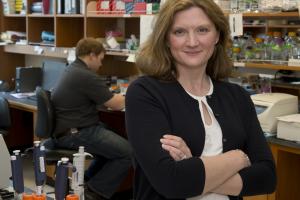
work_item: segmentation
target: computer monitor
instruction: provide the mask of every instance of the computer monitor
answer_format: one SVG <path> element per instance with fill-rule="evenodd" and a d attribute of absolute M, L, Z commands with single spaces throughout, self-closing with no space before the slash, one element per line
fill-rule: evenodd
<path fill-rule="evenodd" d="M 67 63 L 58 61 L 46 60 L 43 62 L 42 71 L 43 76 L 42 81 L 42 88 L 45 90 L 52 91 L 54 87 L 55 87 L 61 76 L 65 70 L 67 66 Z"/>
<path fill-rule="evenodd" d="M 1 160 L 0 173 L 0 189 L 3 189 L 9 187 L 10 183 L 9 179 L 11 176 L 11 168 L 10 159 L 10 155 L 5 142 L 3 138 L 2 134 L 0 134 L 0 156 Z"/>

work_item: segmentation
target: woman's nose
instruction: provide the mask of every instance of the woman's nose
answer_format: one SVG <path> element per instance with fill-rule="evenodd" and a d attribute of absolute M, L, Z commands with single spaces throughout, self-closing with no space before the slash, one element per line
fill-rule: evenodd
<path fill-rule="evenodd" d="M 187 40 L 187 44 L 190 46 L 197 46 L 199 42 L 197 37 L 195 33 L 189 33 L 188 36 Z"/>

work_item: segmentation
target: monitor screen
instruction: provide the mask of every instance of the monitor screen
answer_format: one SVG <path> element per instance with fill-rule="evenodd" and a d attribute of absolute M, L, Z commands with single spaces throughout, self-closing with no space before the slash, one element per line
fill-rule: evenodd
<path fill-rule="evenodd" d="M 258 115 L 264 112 L 268 107 L 267 106 L 255 105 L 256 114 Z"/>
<path fill-rule="evenodd" d="M 43 73 L 42 86 L 43 89 L 50 91 L 52 91 L 54 87 L 55 87 L 61 76 L 65 70 L 67 66 L 67 63 L 63 62 L 46 60 L 47 61 L 44 61 L 42 69 Z"/>

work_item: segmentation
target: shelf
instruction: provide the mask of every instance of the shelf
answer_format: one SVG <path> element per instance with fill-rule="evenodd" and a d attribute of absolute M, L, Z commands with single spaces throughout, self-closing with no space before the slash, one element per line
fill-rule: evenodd
<path fill-rule="evenodd" d="M 84 15 L 82 14 L 56 14 L 56 17 L 65 18 L 84 18 Z"/>
<path fill-rule="evenodd" d="M 7 45 L 4 47 L 4 51 L 8 53 L 14 53 L 30 55 L 42 56 L 60 58 L 67 58 L 69 50 L 73 48 L 52 47 L 39 46 L 27 45 L 20 45 L 10 44 L 12 45 Z"/>
<path fill-rule="evenodd" d="M 254 25 L 253 25 L 246 24 L 242 26 L 245 28 L 265 28 L 266 26 L 266 24 Z"/>
<path fill-rule="evenodd" d="M 6 14 L 8 15 L 4 15 L 4 17 L 17 17 L 24 18 L 27 16 L 23 14 Z"/>
<path fill-rule="evenodd" d="M 272 18 L 276 18 L 285 17 L 283 18 L 292 17 L 299 17 L 299 13 L 297 12 L 284 12 L 268 13 L 261 12 L 259 13 L 243 13 L 243 17 L 257 17 Z"/>
<path fill-rule="evenodd" d="M 28 14 L 27 16 L 31 18 L 52 18 L 55 16 L 52 14 Z"/>
<path fill-rule="evenodd" d="M 74 48 L 72 47 L 68 48 L 60 47 L 54 47 L 34 45 L 22 45 L 10 44 L 4 46 L 4 51 L 8 53 L 15 53 L 22 54 L 35 55 L 51 57 L 62 58 L 67 58 L 69 50 L 74 50 Z M 130 54 L 130 52 L 124 52 L 110 51 L 106 51 L 106 55 L 124 57 L 128 57 Z M 39 53 L 40 49 L 44 50 L 43 51 L 43 53 Z"/>
<path fill-rule="evenodd" d="M 123 57 L 127 57 L 131 54 L 128 52 L 118 52 L 110 51 L 106 51 L 106 55 L 119 56 Z"/>
<path fill-rule="evenodd" d="M 266 63 L 244 63 L 238 62 L 240 63 L 235 62 L 234 65 L 236 67 L 254 68 L 266 69 L 279 70 L 287 70 L 300 71 L 300 66 L 292 66 L 282 65 L 278 65 Z"/>
<path fill-rule="evenodd" d="M 300 25 L 270 25 L 267 27 L 272 28 L 300 28 Z"/>
<path fill-rule="evenodd" d="M 98 14 L 96 13 L 100 11 L 96 11 L 94 12 L 89 12 L 87 15 L 88 18 L 140 18 L 140 14 Z"/>

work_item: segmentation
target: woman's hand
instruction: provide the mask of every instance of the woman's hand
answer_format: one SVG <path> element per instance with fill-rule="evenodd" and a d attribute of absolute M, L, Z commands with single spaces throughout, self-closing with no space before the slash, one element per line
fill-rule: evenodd
<path fill-rule="evenodd" d="M 159 139 L 162 144 L 162 148 L 169 152 L 170 156 L 176 161 L 180 161 L 184 159 L 186 159 L 192 157 L 192 156 L 191 152 L 189 148 L 186 144 L 184 140 L 180 137 L 172 135 L 164 135 L 163 138 Z"/>

